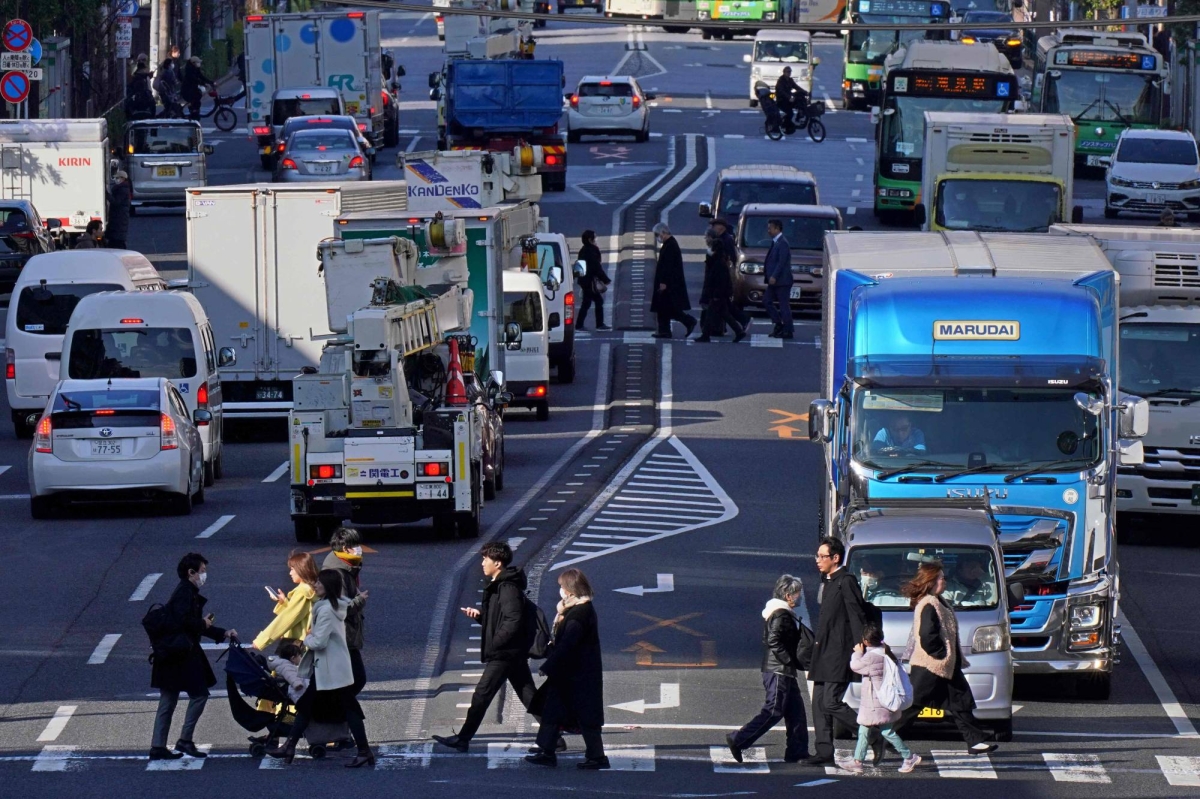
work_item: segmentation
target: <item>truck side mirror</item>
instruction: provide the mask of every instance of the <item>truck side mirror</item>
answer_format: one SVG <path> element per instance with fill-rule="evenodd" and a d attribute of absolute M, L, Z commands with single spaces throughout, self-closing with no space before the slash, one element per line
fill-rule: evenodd
<path fill-rule="evenodd" d="M 439 80 L 439 73 L 435 72 L 430 72 L 428 78 L 428 84 L 429 88 L 436 88 L 438 84 Z"/>
<path fill-rule="evenodd" d="M 520 326 L 515 322 L 508 322 L 504 328 L 504 338 L 507 349 L 512 350 L 520 350 L 522 341 L 522 332 Z"/>
<path fill-rule="evenodd" d="M 926 206 L 922 203 L 917 203 L 914 207 L 913 211 L 915 220 L 918 226 L 924 227 L 927 217 Z"/>
<path fill-rule="evenodd" d="M 201 152 L 206 156 L 214 154 L 214 149 L 213 145 L 209 144 L 203 144 L 201 147 Z"/>
<path fill-rule="evenodd" d="M 209 425 L 213 420 L 213 415 L 211 411 L 203 408 L 197 408 L 192 414 L 194 424 L 198 427 Z"/>
<path fill-rule="evenodd" d="M 561 318 L 559 313 L 554 312 L 549 315 L 549 329 L 553 330 L 561 326 Z"/>
<path fill-rule="evenodd" d="M 1024 603 L 1025 596 L 1025 592 L 1023 583 L 1017 582 L 1011 582 L 1007 584 L 1007 589 L 1010 608 Z"/>
<path fill-rule="evenodd" d="M 1118 440 L 1118 464 L 1121 466 L 1138 466 L 1144 464 L 1144 449 L 1143 442 L 1138 439 L 1127 439 L 1123 438 Z"/>
<path fill-rule="evenodd" d="M 808 417 L 808 436 L 810 441 L 816 443 L 829 443 L 832 439 L 832 415 L 833 403 L 824 399 L 816 399 L 811 402 Z"/>
<path fill-rule="evenodd" d="M 1071 217 L 1072 224 L 1083 224 L 1083 207 L 1077 205 L 1072 208 Z"/>
<path fill-rule="evenodd" d="M 705 218 L 712 218 L 712 208 L 710 204 L 705 202 L 699 203 L 699 208 L 698 212 L 700 217 Z"/>
<path fill-rule="evenodd" d="M 872 106 L 870 110 L 870 121 L 872 125 L 878 125 L 881 117 L 880 107 L 876 106 Z"/>
<path fill-rule="evenodd" d="M 1119 419 L 1120 437 L 1125 438 L 1141 439 L 1147 434 L 1149 423 L 1149 402 L 1141 397 L 1127 397 L 1119 407 L 1120 413 Z"/>
<path fill-rule="evenodd" d="M 814 69 L 820 65 L 821 61 L 820 57 L 813 57 L 811 61 L 812 65 Z"/>
<path fill-rule="evenodd" d="M 45 220 L 45 225 L 48 230 L 53 230 L 62 228 L 62 223 L 60 219 L 54 218 Z"/>
<path fill-rule="evenodd" d="M 234 349 L 230 347 L 222 347 L 218 353 L 218 367 L 222 367 L 231 366 L 236 364 L 236 353 Z"/>

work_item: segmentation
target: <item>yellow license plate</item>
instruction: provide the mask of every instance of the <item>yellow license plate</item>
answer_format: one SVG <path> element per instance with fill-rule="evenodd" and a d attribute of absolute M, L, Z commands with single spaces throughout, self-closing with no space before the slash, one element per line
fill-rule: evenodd
<path fill-rule="evenodd" d="M 177 173 L 177 168 L 173 166 L 158 166 L 156 169 L 156 176 L 167 178 L 176 177 Z"/>
<path fill-rule="evenodd" d="M 944 719 L 945 712 L 941 709 L 929 708 L 927 707 L 922 709 L 918 715 L 917 719 L 928 719 L 939 720 Z"/>

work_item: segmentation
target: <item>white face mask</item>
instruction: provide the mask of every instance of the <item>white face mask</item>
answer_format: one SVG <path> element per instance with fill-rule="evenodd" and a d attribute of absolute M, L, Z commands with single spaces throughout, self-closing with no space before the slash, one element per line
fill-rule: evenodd
<path fill-rule="evenodd" d="M 203 587 L 206 581 L 207 576 L 207 572 L 199 572 L 197 575 L 197 587 Z"/>
<path fill-rule="evenodd" d="M 564 587 L 560 587 L 559 593 L 561 599 L 566 600 L 571 596 Z"/>
<path fill-rule="evenodd" d="M 362 546 L 355 546 L 350 549 L 351 553 L 357 556 L 361 556 L 363 552 Z"/>

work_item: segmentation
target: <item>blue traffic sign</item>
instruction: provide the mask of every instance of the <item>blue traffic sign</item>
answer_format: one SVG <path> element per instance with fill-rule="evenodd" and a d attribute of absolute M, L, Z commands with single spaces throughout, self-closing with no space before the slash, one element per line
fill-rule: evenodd
<path fill-rule="evenodd" d="M 19 103 L 25 100 L 28 96 L 30 88 L 30 82 L 28 77 L 24 72 L 16 71 L 9 71 L 0 78 L 0 97 L 10 103 Z"/>
<path fill-rule="evenodd" d="M 43 50 L 41 42 L 35 37 L 28 49 L 28 53 L 30 54 L 32 66 L 36 66 L 39 64 L 43 54 Z"/>
<path fill-rule="evenodd" d="M 12 19 L 5 24 L 0 40 L 6 49 L 15 52 L 22 52 L 29 48 L 34 38 L 30 24 L 21 19 Z"/>

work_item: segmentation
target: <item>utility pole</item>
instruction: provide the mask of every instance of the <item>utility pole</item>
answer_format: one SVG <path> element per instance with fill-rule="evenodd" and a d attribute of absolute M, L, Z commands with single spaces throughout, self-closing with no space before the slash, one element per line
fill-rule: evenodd
<path fill-rule="evenodd" d="M 157 70 L 160 60 L 159 24 L 160 10 L 158 0 L 151 0 L 151 10 L 149 40 L 149 59 L 152 70 Z"/>
<path fill-rule="evenodd" d="M 170 0 L 151 0 L 158 11 L 157 20 L 158 25 L 157 30 L 158 45 L 161 53 L 169 52 L 171 39 L 170 34 Z"/>
<path fill-rule="evenodd" d="M 193 9 L 192 0 L 182 0 L 182 7 L 181 14 L 182 20 L 181 35 L 183 40 L 181 49 L 183 58 L 188 60 L 192 55 L 192 45 Z"/>

